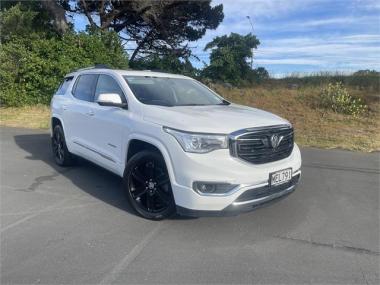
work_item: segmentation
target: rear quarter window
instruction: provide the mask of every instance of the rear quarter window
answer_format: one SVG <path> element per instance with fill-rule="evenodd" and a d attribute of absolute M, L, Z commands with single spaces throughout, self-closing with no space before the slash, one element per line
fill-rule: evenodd
<path fill-rule="evenodd" d="M 94 94 L 98 76 L 97 74 L 82 74 L 84 75 L 80 75 L 76 81 L 75 85 L 73 89 L 73 95 L 78 99 L 83 101 L 94 102 Z"/>
<path fill-rule="evenodd" d="M 73 76 L 68 76 L 70 77 L 65 77 L 63 81 L 58 88 L 58 89 L 55 94 L 56 95 L 63 95 L 65 94 L 73 79 Z"/>

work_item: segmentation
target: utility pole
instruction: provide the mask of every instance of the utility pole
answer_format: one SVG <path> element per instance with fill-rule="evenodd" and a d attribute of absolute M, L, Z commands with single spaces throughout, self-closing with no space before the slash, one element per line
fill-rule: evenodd
<path fill-rule="evenodd" d="M 254 31 L 253 24 L 251 20 L 250 16 L 246 16 L 246 17 L 248 20 L 251 26 L 252 30 L 252 35 L 254 35 Z M 254 49 L 252 48 L 251 64 L 251 69 L 253 69 L 253 55 L 254 57 L 253 51 Z"/>

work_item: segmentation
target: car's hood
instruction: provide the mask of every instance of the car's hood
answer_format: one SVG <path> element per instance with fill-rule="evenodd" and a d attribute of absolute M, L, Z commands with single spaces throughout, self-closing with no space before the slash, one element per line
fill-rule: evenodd
<path fill-rule="evenodd" d="M 150 122 L 177 129 L 193 132 L 218 133 L 223 133 L 227 134 L 241 129 L 285 124 L 289 124 L 289 122 L 271 113 L 254 108 L 233 104 L 229 105 L 188 106 L 167 107 L 159 106 L 149 106 L 144 114 L 144 119 Z"/>

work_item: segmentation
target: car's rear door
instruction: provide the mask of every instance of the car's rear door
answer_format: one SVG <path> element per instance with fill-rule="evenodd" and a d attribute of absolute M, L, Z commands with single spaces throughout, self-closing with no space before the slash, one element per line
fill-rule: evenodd
<path fill-rule="evenodd" d="M 92 108 L 94 102 L 95 88 L 98 77 L 98 74 L 83 74 L 78 76 L 72 90 L 72 99 L 69 104 L 65 108 L 64 118 L 65 126 L 66 140 L 69 140 L 70 146 L 70 151 L 85 157 L 91 159 L 94 154 L 92 150 L 94 149 L 94 143 L 91 139 L 91 133 L 97 131 L 91 121 L 94 114 Z"/>

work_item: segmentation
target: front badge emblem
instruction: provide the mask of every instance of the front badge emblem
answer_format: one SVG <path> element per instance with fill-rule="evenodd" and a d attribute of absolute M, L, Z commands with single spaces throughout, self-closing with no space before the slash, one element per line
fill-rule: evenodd
<path fill-rule="evenodd" d="M 283 138 L 283 136 L 279 136 L 275 134 L 273 134 L 270 138 L 270 143 L 273 149 L 276 149 L 280 144 Z"/>

